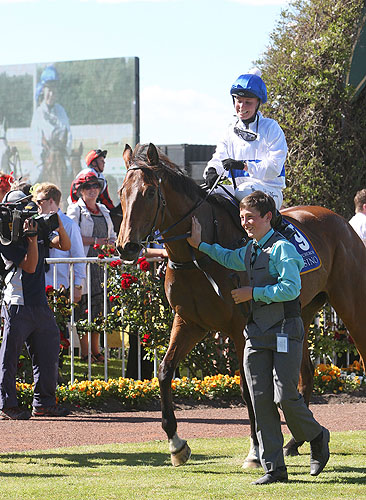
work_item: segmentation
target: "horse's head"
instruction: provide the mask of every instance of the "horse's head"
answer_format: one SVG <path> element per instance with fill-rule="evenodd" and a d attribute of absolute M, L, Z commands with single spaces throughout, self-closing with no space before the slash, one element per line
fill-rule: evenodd
<path fill-rule="evenodd" d="M 142 248 L 141 242 L 147 238 L 155 228 L 159 218 L 159 213 L 162 202 L 159 177 L 153 168 L 158 166 L 160 161 L 158 152 L 156 147 L 151 143 L 148 145 L 137 145 L 134 152 L 128 144 L 123 151 L 123 158 L 128 171 L 119 192 L 123 216 L 116 245 L 118 251 L 122 259 L 126 261 L 136 261 Z"/>

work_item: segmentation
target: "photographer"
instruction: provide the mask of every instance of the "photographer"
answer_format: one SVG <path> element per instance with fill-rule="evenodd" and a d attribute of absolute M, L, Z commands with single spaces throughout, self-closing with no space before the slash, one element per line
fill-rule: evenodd
<path fill-rule="evenodd" d="M 3 321 L 3 338 L 0 350 L 0 419 L 25 420 L 31 418 L 29 411 L 18 406 L 16 388 L 16 373 L 18 361 L 23 344 L 25 343 L 31 358 L 34 381 L 33 416 L 43 416 L 52 417 L 63 416 L 68 413 L 64 408 L 56 406 L 55 396 L 58 372 L 59 340 L 59 331 L 52 312 L 48 306 L 45 290 L 45 245 L 67 251 L 70 247 L 70 240 L 59 217 L 57 216 L 55 229 L 45 218 L 39 225 L 32 216 L 34 212 L 29 215 L 26 209 L 28 197 L 21 191 L 9 191 L 3 201 L 3 207 L 13 207 L 22 214 L 23 225 L 19 235 L 13 235 L 10 240 L 1 235 L 0 252 L 8 270 L 1 313 Z M 41 232 L 39 226 L 43 227 Z"/>

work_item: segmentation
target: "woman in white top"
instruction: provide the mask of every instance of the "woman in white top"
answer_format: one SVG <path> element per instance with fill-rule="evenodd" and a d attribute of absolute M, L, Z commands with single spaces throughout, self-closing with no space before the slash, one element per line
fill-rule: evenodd
<path fill-rule="evenodd" d="M 107 208 L 102 204 L 96 201 L 103 186 L 103 181 L 90 171 L 85 174 L 78 177 L 77 193 L 78 201 L 68 206 L 67 215 L 79 224 L 86 257 L 96 257 L 100 252 L 98 245 L 113 245 L 116 240 L 116 234 L 113 228 L 113 224 Z M 98 265 L 91 265 L 91 289 L 92 319 L 96 318 L 99 314 L 103 314 L 103 289 L 101 285 L 103 281 L 104 272 L 102 267 Z M 98 332 L 92 332 L 91 339 L 92 362 L 103 362 L 104 358 L 99 349 L 99 336 Z M 76 315 L 77 319 L 83 318 L 87 318 L 87 290 L 84 283 L 82 299 Z M 88 342 L 87 335 L 83 335 L 80 339 L 81 349 L 81 360 L 86 361 L 88 357 Z"/>

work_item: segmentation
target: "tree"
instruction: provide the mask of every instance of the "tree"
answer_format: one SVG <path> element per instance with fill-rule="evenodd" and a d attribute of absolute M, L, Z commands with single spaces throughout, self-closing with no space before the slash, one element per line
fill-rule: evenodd
<path fill-rule="evenodd" d="M 323 205 L 349 218 L 353 212 L 353 197 L 357 190 L 366 186 L 366 137 L 365 90 L 357 101 L 352 101 L 353 89 L 345 84 L 353 47 L 365 8 L 365 0 L 295 0 L 281 15 L 280 20 L 270 37 L 271 41 L 266 53 L 257 64 L 262 70 L 262 76 L 268 87 L 268 103 L 265 114 L 276 119 L 284 130 L 289 148 L 286 169 L 288 187 L 284 192 L 285 202 L 288 206 L 306 204 Z"/>

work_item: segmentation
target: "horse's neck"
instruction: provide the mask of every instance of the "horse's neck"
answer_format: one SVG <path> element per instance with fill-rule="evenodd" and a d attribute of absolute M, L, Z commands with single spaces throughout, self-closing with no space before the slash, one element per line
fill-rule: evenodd
<path fill-rule="evenodd" d="M 167 237 L 181 235 L 190 232 L 192 216 L 195 215 L 201 223 L 202 229 L 202 240 L 209 243 L 219 243 L 224 246 L 233 247 L 233 242 L 238 241 L 243 237 L 243 233 L 236 227 L 231 218 L 224 208 L 217 206 L 213 206 L 206 201 L 183 221 L 173 228 L 173 230 L 166 234 Z M 192 260 L 192 253 L 189 245 L 185 239 L 172 241 L 165 244 L 170 259 L 175 262 L 184 262 Z M 162 232 L 172 224 L 180 220 L 194 205 L 194 201 L 182 208 L 177 209 L 177 203 L 174 199 L 173 206 L 173 213 L 169 210 L 170 204 L 167 202 L 166 217 L 164 217 L 163 226 L 160 230 Z M 199 253 L 195 250 L 195 254 Z"/>

